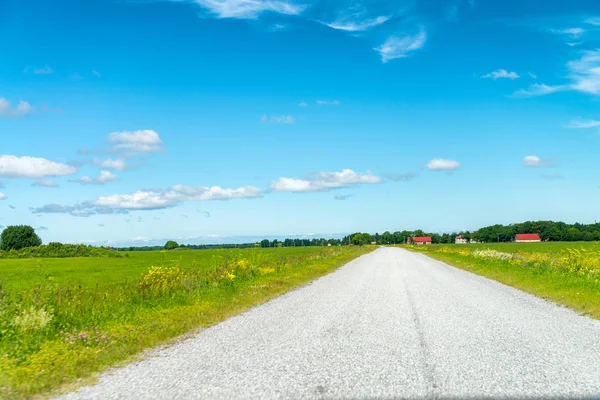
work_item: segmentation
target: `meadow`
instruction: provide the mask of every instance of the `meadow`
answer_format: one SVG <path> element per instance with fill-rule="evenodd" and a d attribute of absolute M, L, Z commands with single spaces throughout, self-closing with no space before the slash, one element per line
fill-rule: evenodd
<path fill-rule="evenodd" d="M 0 398 L 23 398 L 60 392 L 94 379 L 96 373 L 118 364 L 132 360 L 144 350 L 170 341 L 177 337 L 212 325 L 334 270 L 356 257 L 371 251 L 372 247 L 316 247 L 230 250 L 190 250 L 131 252 L 118 257 L 0 259 Z"/>
<path fill-rule="evenodd" d="M 405 246 L 411 250 L 423 253 L 431 257 L 468 271 L 485 276 L 554 302 L 571 308 L 586 315 L 600 320 L 600 242 L 543 242 L 541 243 L 500 243 L 449 245 Z"/>

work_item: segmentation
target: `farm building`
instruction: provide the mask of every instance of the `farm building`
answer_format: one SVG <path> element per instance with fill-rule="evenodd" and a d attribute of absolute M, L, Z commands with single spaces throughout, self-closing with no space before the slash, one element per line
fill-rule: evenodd
<path fill-rule="evenodd" d="M 460 235 L 457 235 L 455 239 L 455 244 L 465 244 L 469 243 L 469 240 Z"/>
<path fill-rule="evenodd" d="M 541 242 L 541 238 L 540 238 L 539 234 L 516 234 L 515 238 L 515 242 Z"/>
<path fill-rule="evenodd" d="M 418 237 L 410 238 L 411 237 L 407 238 L 407 242 L 408 244 L 412 244 L 414 239 L 414 243 L 418 245 L 423 245 L 432 244 L 432 240 L 431 237 Z"/>

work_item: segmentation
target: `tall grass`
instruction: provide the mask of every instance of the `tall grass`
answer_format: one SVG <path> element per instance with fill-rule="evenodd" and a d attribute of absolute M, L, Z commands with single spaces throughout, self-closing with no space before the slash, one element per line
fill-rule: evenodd
<path fill-rule="evenodd" d="M 79 378 L 83 378 L 136 354 L 142 350 L 198 327 L 207 326 L 335 269 L 351 259 L 368 252 L 370 248 L 344 247 L 340 248 L 279 249 L 266 250 L 256 249 L 229 251 L 214 250 L 188 251 L 175 254 L 171 252 L 131 253 L 129 259 L 113 259 L 116 265 L 103 263 L 94 258 L 66 259 L 63 267 L 55 263 L 40 267 L 32 260 L 0 260 L 0 271 L 7 270 L 0 291 L 0 397 L 25 397 L 54 390 Z M 88 279 L 74 280 L 61 271 L 76 270 L 76 277 L 87 275 Z M 36 278 L 23 283 L 22 278 L 30 275 Z M 128 265 L 123 274 L 118 265 Z M 43 265 L 49 260 L 39 260 Z"/>
<path fill-rule="evenodd" d="M 519 243 L 463 245 L 436 245 L 419 247 L 407 246 L 412 250 L 424 253 L 432 257 L 458 267 L 493 279 L 569 307 L 593 318 L 600 319 L 600 246 L 596 243 L 581 243 Z"/>

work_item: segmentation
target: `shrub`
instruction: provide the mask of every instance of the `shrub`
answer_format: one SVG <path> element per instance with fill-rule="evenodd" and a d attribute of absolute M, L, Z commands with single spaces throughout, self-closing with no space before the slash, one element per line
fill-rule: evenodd
<path fill-rule="evenodd" d="M 16 226 L 9 226 L 4 230 L 0 236 L 0 250 L 10 251 L 11 250 L 19 250 L 28 247 L 40 246 L 42 242 L 40 238 L 31 226 L 21 225 Z"/>
<path fill-rule="evenodd" d="M 164 249 L 167 250 L 172 250 L 178 247 L 179 247 L 178 243 L 172 240 L 170 240 L 164 245 Z"/>
<path fill-rule="evenodd" d="M 46 327 L 53 317 L 52 313 L 50 311 L 46 311 L 44 308 L 36 309 L 33 306 L 16 316 L 13 321 L 13 325 L 17 327 L 21 332 L 35 332 Z"/>

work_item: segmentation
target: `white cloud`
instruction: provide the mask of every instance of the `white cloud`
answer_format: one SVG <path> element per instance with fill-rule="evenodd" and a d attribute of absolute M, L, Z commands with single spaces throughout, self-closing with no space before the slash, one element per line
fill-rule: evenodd
<path fill-rule="evenodd" d="M 408 57 L 409 53 L 423 47 L 426 42 L 427 38 L 425 30 L 421 28 L 420 32 L 413 36 L 402 36 L 404 37 L 393 36 L 389 37 L 381 46 L 373 49 L 380 54 L 383 63 L 386 63 L 391 60 L 395 59 Z"/>
<path fill-rule="evenodd" d="M 163 148 L 163 143 L 158 134 L 158 133 L 153 130 L 137 130 L 132 132 L 128 131 L 115 132 L 108 134 L 108 141 L 111 143 L 113 152 L 122 153 L 126 156 L 136 155 L 136 154 L 161 151 Z"/>
<path fill-rule="evenodd" d="M 348 18 L 335 21 L 331 23 L 322 23 L 334 29 L 348 31 L 364 31 L 387 22 L 391 18 L 388 16 L 380 16 L 371 19 L 357 20 L 348 19 Z"/>
<path fill-rule="evenodd" d="M 83 77 L 77 72 L 75 72 L 75 73 L 71 75 L 71 79 L 74 80 L 78 81 L 79 80 L 83 79 Z"/>
<path fill-rule="evenodd" d="M 434 171 L 451 171 L 459 168 L 461 164 L 458 161 L 445 159 L 432 159 L 426 164 L 427 169 Z"/>
<path fill-rule="evenodd" d="M 536 96 L 545 95 L 561 91 L 577 91 L 583 93 L 594 95 L 600 95 L 600 49 L 593 51 L 584 51 L 580 59 L 569 61 L 567 64 L 569 83 L 561 85 L 551 86 L 544 84 L 538 84 L 532 85 L 527 89 L 522 89 L 514 93 L 517 96 Z"/>
<path fill-rule="evenodd" d="M 584 21 L 586 22 L 586 23 L 597 26 L 600 26 L 600 17 L 592 17 L 594 18 L 590 18 Z"/>
<path fill-rule="evenodd" d="M 270 12 L 287 15 L 298 15 L 302 13 L 306 6 L 280 0 L 195 0 L 195 2 L 219 18 L 254 19 L 260 14 L 264 12 Z"/>
<path fill-rule="evenodd" d="M 42 180 L 38 180 L 30 185 L 32 186 L 45 187 L 52 188 L 56 188 L 60 185 L 53 181 L 40 179 Z"/>
<path fill-rule="evenodd" d="M 299 103 L 299 106 L 302 107 L 308 107 L 308 104 L 307 103 L 303 101 L 304 102 Z"/>
<path fill-rule="evenodd" d="M 96 70 L 92 70 L 92 74 L 98 78 L 101 78 L 101 74 L 97 71 Z"/>
<path fill-rule="evenodd" d="M 576 28 L 556 29 L 551 29 L 550 31 L 554 33 L 560 34 L 564 34 L 569 35 L 575 38 L 581 36 L 585 31 L 584 29 L 577 27 Z"/>
<path fill-rule="evenodd" d="M 551 173 L 549 174 L 542 174 L 541 176 L 542 178 L 551 180 L 562 179 L 563 177 L 563 176 L 557 173 Z"/>
<path fill-rule="evenodd" d="M 583 129 L 596 128 L 596 127 L 600 128 L 600 121 L 596 120 L 594 120 L 574 119 L 565 127 L 573 129 Z"/>
<path fill-rule="evenodd" d="M 537 75 L 531 72 L 528 72 L 528 75 L 533 79 L 537 79 Z"/>
<path fill-rule="evenodd" d="M 543 159 L 537 156 L 533 155 L 529 155 L 524 157 L 523 161 L 523 165 L 527 167 L 550 168 L 555 167 L 556 165 L 555 160 L 551 158 L 545 158 Z"/>
<path fill-rule="evenodd" d="M 318 100 L 315 102 L 319 105 L 339 105 L 342 103 L 338 100 L 335 100 L 331 101 L 327 100 Z"/>
<path fill-rule="evenodd" d="M 502 78 L 515 79 L 520 78 L 520 76 L 515 72 L 510 72 L 504 69 L 500 69 L 492 72 L 482 76 L 482 78 L 491 78 L 495 80 Z"/>
<path fill-rule="evenodd" d="M 295 123 L 295 119 L 290 115 L 272 116 L 268 117 L 267 115 L 263 115 L 261 119 L 262 122 L 265 123 L 286 124 L 291 124 Z"/>
<path fill-rule="evenodd" d="M 133 237 L 131 240 L 134 242 L 148 242 L 152 240 L 150 238 L 138 236 L 139 237 Z"/>
<path fill-rule="evenodd" d="M 297 179 L 282 177 L 272 182 L 270 188 L 274 191 L 299 192 L 307 192 L 324 191 L 332 189 L 345 187 L 358 184 L 377 184 L 382 182 L 381 178 L 369 173 L 365 174 L 359 174 L 349 169 L 345 169 L 340 172 L 319 172 L 314 177 L 307 179 Z"/>
<path fill-rule="evenodd" d="M 15 178 L 40 178 L 54 176 L 64 176 L 74 174 L 77 170 L 75 167 L 41 158 L 31 157 L 25 156 L 19 157 L 12 155 L 0 155 L 0 176 Z"/>
<path fill-rule="evenodd" d="M 51 74 L 55 72 L 47 65 L 43 66 L 45 67 L 38 68 L 26 67 L 24 71 L 26 73 L 32 72 L 34 74 Z"/>
<path fill-rule="evenodd" d="M 92 207 L 96 206 L 109 209 L 132 210 L 153 210 L 171 207 L 183 202 L 192 201 L 225 200 L 249 198 L 254 198 L 262 196 L 262 190 L 255 187 L 249 186 L 234 189 L 222 188 L 217 186 L 209 187 L 194 187 L 182 185 L 176 185 L 167 191 L 139 190 L 132 194 L 117 194 L 109 196 L 102 196 L 93 201 L 88 203 Z"/>
<path fill-rule="evenodd" d="M 103 168 L 110 169 L 119 170 L 124 170 L 127 166 L 125 160 L 121 158 L 117 158 L 119 159 L 111 159 L 99 160 L 97 159 L 93 161 L 94 164 Z"/>
<path fill-rule="evenodd" d="M 545 84 L 531 84 L 528 89 L 520 89 L 513 94 L 518 97 L 528 97 L 539 96 L 553 93 L 569 89 L 565 86 L 560 85 L 558 86 L 549 86 Z"/>
<path fill-rule="evenodd" d="M 7 197 L 4 193 L 0 192 L 0 200 L 5 200 Z"/>
<path fill-rule="evenodd" d="M 117 176 L 106 170 L 101 170 L 100 174 L 97 178 L 92 178 L 88 176 L 84 176 L 75 181 L 85 185 L 91 184 L 94 185 L 100 185 L 116 180 Z"/>
<path fill-rule="evenodd" d="M 20 117 L 24 116 L 28 114 L 32 111 L 32 106 L 28 102 L 21 100 L 19 102 L 15 107 L 11 107 L 11 103 L 7 99 L 0 97 L 0 116 L 15 117 Z"/>

